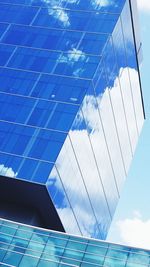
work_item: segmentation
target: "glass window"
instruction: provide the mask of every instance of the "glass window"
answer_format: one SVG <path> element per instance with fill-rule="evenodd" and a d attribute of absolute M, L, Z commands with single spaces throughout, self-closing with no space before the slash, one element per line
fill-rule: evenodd
<path fill-rule="evenodd" d="M 9 25 L 10 24 L 0 23 L 0 39 L 2 35 L 3 36 L 4 33 Z"/>
<path fill-rule="evenodd" d="M 81 32 L 70 32 L 59 30 L 55 30 L 53 29 L 49 30 L 44 28 L 30 27 L 24 26 L 12 25 L 3 38 L 3 42 L 7 44 L 12 44 L 25 46 L 53 50 L 67 51 L 71 49 L 73 45 L 74 49 L 75 48 L 79 45 L 78 44 L 82 38 L 83 33 Z"/>
<path fill-rule="evenodd" d="M 44 183 L 44 185 L 47 181 L 53 166 L 53 164 L 44 162 L 39 162 L 34 172 L 33 173 L 31 180 L 34 181 L 38 182 L 39 183 Z"/>
<path fill-rule="evenodd" d="M 23 48 L 18 48 L 13 56 L 10 61 L 8 65 L 9 66 L 14 68 L 18 68 L 28 70 L 30 70 L 38 72 L 48 72 L 48 73 L 52 71 L 56 63 L 59 56 L 59 53 L 46 51 L 43 50 L 43 51 L 35 49 Z"/>
<path fill-rule="evenodd" d="M 24 159 L 24 160 L 20 166 L 18 172 L 17 177 L 25 180 L 32 180 L 32 176 L 35 170 L 38 165 L 38 161 L 37 161 L 30 159 Z"/>
<path fill-rule="evenodd" d="M 98 34 L 90 33 L 86 33 L 82 39 L 79 46 L 79 49 L 85 53 L 90 54 L 97 55 L 101 55 L 102 53 L 102 49 L 103 51 L 104 46 L 106 43 L 108 36 L 105 34 Z"/>
<path fill-rule="evenodd" d="M 0 91 L 14 94 L 25 95 L 29 95 L 30 92 L 36 81 L 38 77 L 38 74 L 16 70 L 10 69 L 0 68 L 0 84 L 2 84 L 4 85 L 0 87 Z"/>
<path fill-rule="evenodd" d="M 88 87 L 90 86 L 90 82 L 85 80 L 80 80 L 76 78 L 71 78 L 58 76 L 46 75 L 42 75 L 34 89 L 32 93 L 30 94 L 34 97 L 43 98 L 53 100 L 65 102 L 75 103 L 77 104 L 81 103 Z"/>
<path fill-rule="evenodd" d="M 112 246 L 110 246 L 107 252 L 107 255 L 105 256 L 109 257 L 116 258 L 124 260 L 126 260 L 128 256 L 128 251 L 126 252 L 127 251 L 115 250 L 110 247 Z"/>
<path fill-rule="evenodd" d="M 2 243 L 9 243 L 7 244 L 11 243 L 12 239 L 12 236 L 7 236 L 7 235 L 2 233 L 1 231 L 0 233 L 0 239 L 1 245 L 2 247 Z"/>
<path fill-rule="evenodd" d="M 38 8 L 34 7 L 23 6 L 19 5 L 14 5 L 14 1 L 13 0 L 13 5 L 8 4 L 4 4 L 0 3 L 0 16 L 1 22 L 7 22 L 14 23 L 25 24 L 29 25 L 31 21 L 32 21 L 38 10 Z M 4 1 L 4 3 L 8 3 L 8 1 Z M 20 5 L 20 1 L 18 1 L 19 3 Z M 3 2 L 2 0 L 1 2 Z"/>
<path fill-rule="evenodd" d="M 4 258 L 3 261 L 4 263 L 16 266 L 18 266 L 19 263 L 22 257 L 22 254 L 16 253 L 12 251 L 7 251 L 7 253 L 6 253 Z"/>
<path fill-rule="evenodd" d="M 72 259 L 76 260 L 81 261 L 83 257 L 83 253 L 79 251 L 73 250 L 69 250 L 69 248 L 67 248 L 63 254 L 64 259 L 65 258 Z"/>
<path fill-rule="evenodd" d="M 89 254 L 84 254 L 83 261 L 90 263 L 97 264 L 98 264 L 102 265 L 104 261 L 104 257 L 100 255 L 97 254 L 97 255 L 92 254 L 88 253 Z"/>
<path fill-rule="evenodd" d="M 39 260 L 38 258 L 35 258 L 31 256 L 32 257 L 25 255 L 21 258 L 23 259 L 21 260 L 19 265 L 17 266 L 20 267 L 26 267 L 27 266 L 36 267 Z"/>
<path fill-rule="evenodd" d="M 96 32 L 102 32 L 102 28 L 104 33 L 111 33 L 118 18 L 118 14 L 112 14 L 96 12 L 91 12 L 86 9 L 86 12 L 82 10 L 82 12 L 80 9 L 80 12 L 73 10 L 66 10 L 49 8 L 48 11 L 46 8 L 42 8 L 33 23 L 33 25 L 40 26 L 67 29 L 69 29 L 81 31 L 93 32 L 93 28 L 95 33 Z"/>
<path fill-rule="evenodd" d="M 54 262 L 53 260 L 49 261 L 43 260 L 45 259 L 40 259 L 38 264 L 37 267 L 56 267 L 60 266 L 58 262 L 55 262 L 55 256 L 54 258 Z"/>
<path fill-rule="evenodd" d="M 107 251 L 107 245 L 106 247 L 100 246 L 100 243 L 99 245 L 97 241 L 97 245 L 91 244 L 89 243 L 86 249 L 86 250 L 87 253 L 91 253 L 96 255 L 96 254 L 100 255 L 104 255 L 104 257 Z"/>
<path fill-rule="evenodd" d="M 41 130 L 37 136 L 38 137 L 34 138 L 34 142 L 30 151 L 28 155 L 31 157 L 38 159 L 49 160 L 47 161 L 55 162 L 56 159 L 65 140 L 66 136 L 66 134 L 56 132 Z"/>
<path fill-rule="evenodd" d="M 145 263 L 145 265 L 150 263 L 150 253 L 145 251 L 145 252 L 141 250 L 142 251 L 138 250 L 135 249 L 135 253 L 134 254 L 134 249 L 131 249 L 131 251 L 128 257 L 128 262 L 138 263 L 140 264 L 141 262 L 144 266 Z"/>
<path fill-rule="evenodd" d="M 87 244 L 85 243 L 81 243 L 81 241 L 79 238 L 78 242 L 74 242 L 74 241 L 69 239 L 68 243 L 67 244 L 66 249 L 72 249 L 77 251 L 81 251 L 84 252 L 87 246 Z"/>
<path fill-rule="evenodd" d="M 127 66 L 126 57 L 125 46 L 124 42 L 124 38 L 122 30 L 121 20 L 119 19 L 113 32 L 112 36 L 114 48 L 116 56 L 117 62 L 118 74 L 121 70 L 121 68 L 125 68 Z"/>
<path fill-rule="evenodd" d="M 108 258 L 106 257 L 104 262 L 104 266 L 111 267 L 125 267 L 126 265 L 126 261 L 124 261 L 114 258 Z"/>
<path fill-rule="evenodd" d="M 9 46 L 1 44 L 0 45 L 0 65 L 3 66 L 6 64 L 9 59 L 15 48 L 14 46 Z"/>

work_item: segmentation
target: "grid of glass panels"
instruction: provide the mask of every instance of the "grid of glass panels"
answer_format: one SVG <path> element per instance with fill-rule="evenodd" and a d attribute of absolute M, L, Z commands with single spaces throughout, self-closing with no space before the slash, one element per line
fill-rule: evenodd
<path fill-rule="evenodd" d="M 121 245 L 111 244 L 107 242 L 100 241 L 93 239 L 87 239 L 71 235 L 35 228 L 1 219 L 0 222 L 0 266 L 27 267 L 25 266 L 40 267 L 45 267 L 50 266 L 55 267 L 59 266 L 64 267 L 74 266 L 87 267 L 114 267 L 142 267 L 150 266 L 150 251 L 144 250 L 142 249 L 129 247 Z"/>
<path fill-rule="evenodd" d="M 121 189 L 129 167 L 143 122 L 143 112 L 137 63 L 130 8 L 128 0 L 103 1 L 91 0 L 61 0 L 57 1 L 35 0 L 0 0 L 0 174 L 19 179 L 31 181 L 45 185 L 60 217 L 66 231 L 98 238 L 105 239 L 119 198 Z M 126 16 L 128 20 L 128 27 L 126 27 Z"/>

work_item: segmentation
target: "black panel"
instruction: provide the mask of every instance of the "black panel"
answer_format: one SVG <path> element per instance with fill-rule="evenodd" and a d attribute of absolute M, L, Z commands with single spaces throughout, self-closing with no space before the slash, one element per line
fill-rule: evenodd
<path fill-rule="evenodd" d="M 26 181 L 19 180 L 12 178 L 0 176 L 0 217 L 7 219 L 13 220 L 24 223 L 49 229 L 52 229 L 58 231 L 64 231 L 62 224 L 55 208 L 53 204 L 47 191 L 46 186 Z"/>

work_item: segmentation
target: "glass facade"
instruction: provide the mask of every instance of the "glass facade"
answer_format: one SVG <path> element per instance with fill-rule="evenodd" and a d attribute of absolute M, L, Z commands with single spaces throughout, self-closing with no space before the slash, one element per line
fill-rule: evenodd
<path fill-rule="evenodd" d="M 97 238 L 105 239 L 120 195 L 121 189 L 131 162 L 144 119 L 137 59 L 130 4 L 129 0 L 100 1 L 96 0 L 0 0 L 0 175 L 43 185 L 47 190 L 65 229 L 69 233 L 74 233 Z"/>
<path fill-rule="evenodd" d="M 79 267 L 129 267 L 146 267 L 150 266 L 150 251 L 147 250 L 120 245 L 112 244 L 106 242 L 93 239 L 88 239 L 71 235 L 59 233 L 59 232 L 48 231 L 38 228 L 29 227 L 21 224 L 11 223 L 13 222 L 0 219 L 0 266 L 19 267 L 28 267 L 26 266 L 35 267 Z"/>

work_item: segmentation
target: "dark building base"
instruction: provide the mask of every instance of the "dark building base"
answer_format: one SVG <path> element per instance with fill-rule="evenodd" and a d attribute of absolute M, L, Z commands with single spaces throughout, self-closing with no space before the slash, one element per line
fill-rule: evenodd
<path fill-rule="evenodd" d="M 46 186 L 30 182 L 12 178 L 8 177 L 0 176 L 0 217 L 31 225 L 64 232 L 64 229 L 55 208 L 53 204 L 47 191 Z"/>

